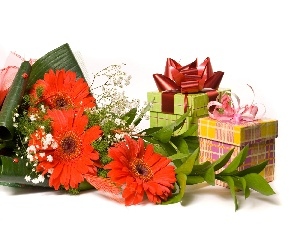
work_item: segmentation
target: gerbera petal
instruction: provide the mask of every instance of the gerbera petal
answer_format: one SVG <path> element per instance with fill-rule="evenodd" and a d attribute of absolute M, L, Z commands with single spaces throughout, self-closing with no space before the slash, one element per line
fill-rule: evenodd
<path fill-rule="evenodd" d="M 60 182 L 67 190 L 68 185 L 69 186 L 71 175 L 72 174 L 71 167 L 69 165 L 65 165 L 64 168 L 61 173 L 60 178 Z"/>
<path fill-rule="evenodd" d="M 155 153 L 151 155 L 152 156 L 147 159 L 149 160 L 145 160 L 150 167 L 151 167 L 155 164 L 159 162 L 161 159 L 161 155 Z"/>
<path fill-rule="evenodd" d="M 153 173 L 155 173 L 161 169 L 166 167 L 171 161 L 170 160 L 166 158 L 162 158 L 160 157 L 158 161 L 155 162 L 156 163 L 151 165 L 151 170 L 152 168 Z M 150 165 L 151 163 L 150 159 L 149 161 L 147 161 Z M 157 153 L 156 155 L 158 155 Z M 157 159 L 156 157 L 155 159 Z M 154 160 L 152 161 L 154 162 Z"/>
<path fill-rule="evenodd" d="M 62 164 L 58 164 L 55 168 L 53 172 L 50 177 L 50 181 L 52 177 L 52 179 L 56 179 L 58 176 L 59 178 L 64 167 L 64 165 Z"/>
<path fill-rule="evenodd" d="M 98 139 L 103 133 L 103 132 L 100 127 L 101 126 L 94 126 L 85 131 L 85 133 L 83 139 L 84 142 L 89 144 Z"/>
<path fill-rule="evenodd" d="M 67 117 L 64 115 L 68 112 L 64 112 L 60 110 L 54 109 L 52 110 L 48 110 L 48 119 L 49 117 L 52 121 L 52 124 L 53 130 L 58 131 L 62 129 L 66 129 L 66 127 L 68 123 Z"/>
<path fill-rule="evenodd" d="M 142 158 L 145 152 L 145 148 L 143 139 L 141 138 L 140 137 L 137 141 L 137 149 L 138 147 L 136 154 L 137 158 Z"/>
<path fill-rule="evenodd" d="M 63 70 L 58 70 L 56 73 L 57 78 L 56 81 L 58 89 L 60 89 L 65 88 L 64 83 L 65 78 L 64 74 L 65 76 L 65 71 Z"/>
<path fill-rule="evenodd" d="M 138 154 L 140 150 L 136 141 L 132 139 L 128 136 L 127 135 L 124 137 L 128 146 L 129 152 L 131 155 L 131 157 L 137 157 Z"/>
<path fill-rule="evenodd" d="M 146 146 L 144 157 L 143 155 L 143 157 L 145 161 L 148 161 L 150 157 L 151 157 L 154 152 L 154 148 L 153 145 L 149 144 Z"/>
<path fill-rule="evenodd" d="M 121 185 L 127 182 L 127 178 L 129 174 L 128 172 L 124 171 L 112 171 L 108 172 L 108 175 L 111 179 L 112 180 L 116 183 Z"/>
<path fill-rule="evenodd" d="M 153 179 L 156 182 L 166 186 L 173 187 L 173 183 L 177 182 L 176 181 L 175 172 L 173 166 L 169 166 L 165 168 L 163 169 L 165 170 L 158 171 L 158 172 L 154 174 Z"/>
<path fill-rule="evenodd" d="M 137 204 L 141 202 L 142 202 L 144 193 L 142 186 L 137 184 L 138 183 L 132 183 L 129 185 L 127 185 L 123 192 L 123 196 L 125 199 L 125 205 L 129 206 L 127 205 Z"/>
<path fill-rule="evenodd" d="M 48 73 L 45 73 L 44 78 L 44 80 L 40 80 L 35 84 L 39 84 L 39 82 L 43 82 L 44 83 L 49 84 L 49 86 L 51 86 L 55 88 L 57 88 L 56 85 L 56 76 L 53 70 L 49 70 Z"/>
<path fill-rule="evenodd" d="M 72 167 L 71 173 L 70 186 L 73 188 L 77 188 L 79 184 L 80 183 L 84 181 L 84 178 L 82 173 L 75 172 L 77 171 L 73 168 Z"/>

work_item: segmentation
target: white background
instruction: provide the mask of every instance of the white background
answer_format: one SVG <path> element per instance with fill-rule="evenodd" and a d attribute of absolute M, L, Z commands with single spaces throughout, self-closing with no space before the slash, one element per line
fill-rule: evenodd
<path fill-rule="evenodd" d="M 200 224 L 204 222 L 214 224 L 268 224 L 293 220 L 290 224 L 297 224 L 297 215 L 299 204 L 299 180 L 298 173 L 299 163 L 298 130 L 299 126 L 298 111 L 298 88 L 300 40 L 299 31 L 299 8 L 295 1 L 286 0 L 262 1 L 200 1 L 154 1 L 88 1 L 64 1 L 2 0 L 0 4 L 0 69 L 9 51 L 14 51 L 26 58 L 38 58 L 53 49 L 68 42 L 73 50 L 81 52 L 89 72 L 96 72 L 110 64 L 127 63 L 126 69 L 133 77 L 128 94 L 136 96 L 142 100 L 146 100 L 146 91 L 157 90 L 151 74 L 163 73 L 166 58 L 171 57 L 184 65 L 198 58 L 200 62 L 209 56 L 214 70 L 221 70 L 225 72 L 221 87 L 236 89 L 243 93 L 247 91 L 246 83 L 253 85 L 256 95 L 256 101 L 264 104 L 267 109 L 266 117 L 279 119 L 279 136 L 276 140 L 276 170 L 275 180 L 271 184 L 277 194 L 268 198 L 254 192 L 246 201 L 239 195 L 240 209 L 234 213 L 234 205 L 228 190 L 216 187 L 204 187 L 187 193 L 181 204 L 158 206 L 149 203 L 129 207 L 107 200 L 94 191 L 75 196 L 70 196 L 56 191 L 23 190 L 0 186 L 0 208 L 1 220 L 23 224 L 39 223 L 44 224 L 103 224 L 104 220 L 110 223 L 140 224 L 147 223 L 168 224 L 193 223 Z"/>

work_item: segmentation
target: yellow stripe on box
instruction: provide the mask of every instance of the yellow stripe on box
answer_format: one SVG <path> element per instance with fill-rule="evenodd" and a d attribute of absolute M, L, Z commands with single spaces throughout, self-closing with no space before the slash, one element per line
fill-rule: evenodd
<path fill-rule="evenodd" d="M 242 124 L 235 124 L 228 122 L 222 122 L 212 119 L 209 117 L 198 118 L 198 136 L 201 137 L 213 140 L 221 141 L 229 144 L 240 145 L 244 145 L 249 143 L 253 143 L 260 140 L 266 140 L 278 137 L 278 120 L 270 119 L 264 119 L 251 122 L 247 122 Z"/>

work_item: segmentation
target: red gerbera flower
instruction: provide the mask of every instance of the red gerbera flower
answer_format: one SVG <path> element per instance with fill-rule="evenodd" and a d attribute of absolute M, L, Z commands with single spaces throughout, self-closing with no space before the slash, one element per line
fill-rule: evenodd
<path fill-rule="evenodd" d="M 76 79 L 76 73 L 72 71 L 66 71 L 63 69 L 55 72 L 52 70 L 45 74 L 43 80 L 38 80 L 33 86 L 31 92 L 31 99 L 34 104 L 39 103 L 43 103 L 51 109 L 66 109 L 82 107 L 85 108 L 91 108 L 96 105 L 95 98 L 91 95 L 89 87 L 85 80 L 82 78 Z M 39 94 L 42 90 L 42 96 Z"/>
<path fill-rule="evenodd" d="M 159 154 L 155 153 L 153 145 L 149 144 L 145 147 L 143 139 L 140 138 L 136 141 L 125 135 L 125 141 L 119 143 L 115 146 L 110 148 L 108 152 L 109 156 L 114 160 L 108 164 L 103 168 L 107 169 L 111 169 L 108 174 L 112 181 L 120 185 L 125 185 L 123 193 L 126 205 L 138 204 L 142 201 L 145 193 L 150 201 L 156 203 L 161 203 L 161 201 L 165 200 L 172 194 L 172 190 L 176 181 L 175 172 L 175 168 L 170 164 L 171 160 Z"/>
<path fill-rule="evenodd" d="M 52 134 L 45 134 L 39 130 L 31 136 L 29 143 L 29 149 L 33 147 L 36 151 L 35 157 L 38 159 L 37 172 L 41 172 L 44 175 L 48 173 L 50 174 L 49 185 L 57 191 L 61 185 L 67 190 L 70 188 L 77 188 L 79 183 L 81 183 L 84 179 L 84 174 L 97 175 L 97 170 L 99 154 L 91 145 L 91 143 L 99 138 L 103 133 L 99 126 L 94 126 L 86 130 L 86 128 L 88 121 L 88 117 L 81 112 L 83 111 L 65 110 L 52 110 L 48 110 L 48 115 L 51 120 Z"/>

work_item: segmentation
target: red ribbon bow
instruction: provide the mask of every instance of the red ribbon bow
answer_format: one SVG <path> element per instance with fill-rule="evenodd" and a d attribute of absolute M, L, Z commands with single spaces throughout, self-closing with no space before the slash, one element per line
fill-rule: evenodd
<path fill-rule="evenodd" d="M 187 94 L 190 93 L 198 93 L 202 91 L 207 93 L 210 101 L 215 100 L 218 95 L 217 89 L 218 89 L 224 74 L 225 73 L 221 71 L 213 72 L 209 56 L 200 64 L 198 65 L 197 59 L 193 62 L 185 66 L 181 66 L 178 62 L 170 58 L 167 58 L 166 66 L 164 75 L 160 74 L 153 74 L 154 79 L 157 87 L 160 92 L 163 92 L 162 97 L 162 111 L 166 113 L 174 113 L 174 94 L 179 93 Z M 185 99 L 184 107 L 186 112 L 187 106 L 187 96 L 186 94 Z"/>
<path fill-rule="evenodd" d="M 160 74 L 154 74 L 153 76 L 159 91 L 179 91 L 182 93 L 197 93 L 207 88 L 216 90 L 219 86 L 223 76 L 224 72 L 219 71 L 213 72 L 209 56 L 199 66 L 197 62 L 197 59 L 193 62 L 185 66 L 182 66 L 174 60 L 170 58 L 167 59 L 165 71 L 164 75 Z"/>

